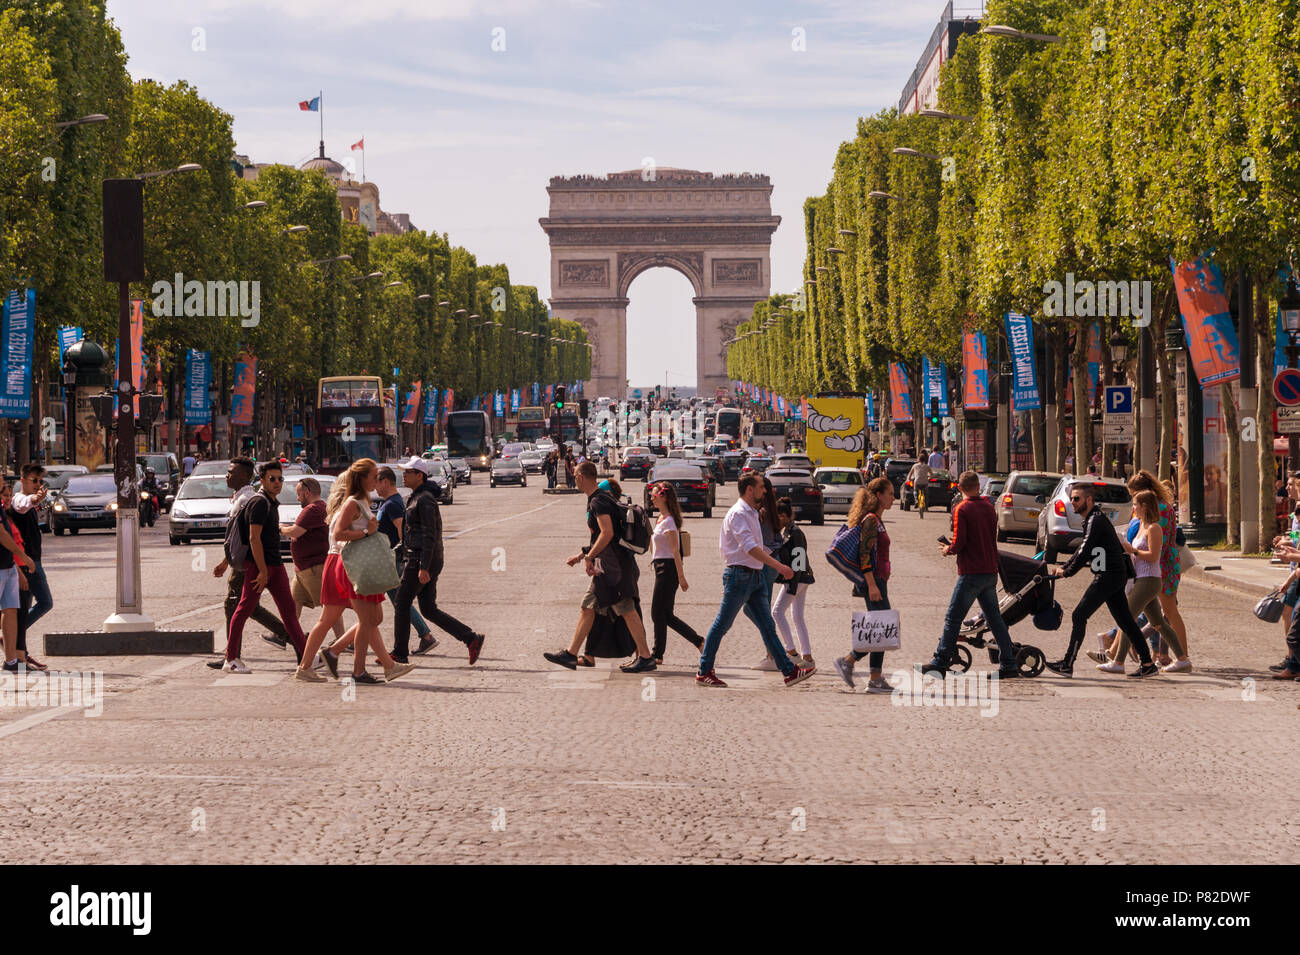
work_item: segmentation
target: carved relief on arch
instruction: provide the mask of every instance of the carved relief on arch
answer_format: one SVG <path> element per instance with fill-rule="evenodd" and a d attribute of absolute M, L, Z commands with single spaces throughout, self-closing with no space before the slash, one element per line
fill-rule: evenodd
<path fill-rule="evenodd" d="M 662 266 L 673 268 L 683 273 L 691 283 L 696 296 L 702 294 L 704 273 L 704 257 L 702 252 L 620 252 L 618 258 L 618 295 L 626 296 L 631 283 L 639 274 L 649 268 Z"/>

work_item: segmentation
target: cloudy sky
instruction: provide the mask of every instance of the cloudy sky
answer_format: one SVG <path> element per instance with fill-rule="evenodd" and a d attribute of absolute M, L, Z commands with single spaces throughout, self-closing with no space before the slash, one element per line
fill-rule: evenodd
<path fill-rule="evenodd" d="M 296 106 L 323 90 L 326 153 L 341 162 L 364 135 L 366 177 L 379 185 L 384 210 L 409 213 L 417 228 L 447 233 L 484 263 L 506 262 L 515 283 L 535 285 L 549 298 L 549 246 L 536 220 L 547 213 L 546 181 L 554 174 L 597 174 L 642 167 L 643 161 L 715 172 L 764 172 L 773 180 L 773 211 L 784 219 L 773 240 L 774 291 L 794 291 L 802 265 L 802 202 L 826 188 L 836 147 L 853 135 L 856 118 L 894 105 L 944 7 L 940 0 L 661 1 L 651 4 L 627 0 L 365 0 L 108 0 L 108 12 L 122 32 L 132 77 L 193 83 L 203 96 L 233 115 L 237 149 L 258 162 L 300 163 L 317 152 L 318 116 Z M 689 282 L 674 270 L 656 269 L 639 276 L 630 290 L 628 370 L 633 384 L 695 383 L 694 313 Z"/>

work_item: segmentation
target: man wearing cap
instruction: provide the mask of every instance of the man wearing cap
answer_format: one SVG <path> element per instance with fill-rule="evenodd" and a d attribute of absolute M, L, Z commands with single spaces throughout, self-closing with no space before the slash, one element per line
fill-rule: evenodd
<path fill-rule="evenodd" d="M 432 471 L 432 462 L 421 457 L 413 456 L 401 463 L 404 485 L 411 490 L 401 531 L 402 543 L 403 573 L 394 602 L 395 613 L 393 658 L 399 661 L 407 660 L 412 605 L 418 597 L 420 611 L 426 621 L 443 629 L 467 646 L 471 666 L 478 659 L 485 637 L 436 606 L 436 584 L 443 565 L 442 524 L 434 487 L 428 479 Z"/>

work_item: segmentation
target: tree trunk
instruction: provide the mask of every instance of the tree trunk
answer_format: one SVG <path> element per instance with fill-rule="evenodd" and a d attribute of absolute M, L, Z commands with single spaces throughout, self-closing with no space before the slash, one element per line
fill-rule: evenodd
<path fill-rule="evenodd" d="M 1052 460 L 1050 464 L 1050 470 L 1061 473 L 1064 469 L 1065 459 L 1068 453 L 1066 431 L 1066 389 L 1069 376 L 1069 363 L 1066 359 L 1068 344 L 1068 331 L 1065 325 L 1061 325 L 1054 333 L 1058 339 L 1053 349 L 1053 353 L 1056 359 L 1052 372 L 1055 378 L 1056 412 L 1056 438 L 1055 447 L 1051 450 Z"/>
<path fill-rule="evenodd" d="M 1222 384 L 1220 388 L 1220 398 L 1224 416 L 1227 441 L 1228 485 L 1226 511 L 1226 540 L 1229 545 L 1239 547 L 1241 543 L 1240 525 L 1241 521 L 1241 446 L 1239 442 L 1240 429 L 1236 401 L 1231 384 Z"/>
<path fill-rule="evenodd" d="M 1273 452 L 1274 434 L 1272 423 L 1275 401 L 1271 386 L 1274 375 L 1273 363 L 1275 324 L 1270 314 L 1269 287 L 1270 277 L 1257 277 L 1255 284 L 1255 326 L 1256 336 L 1257 398 L 1256 423 L 1259 478 L 1259 534 L 1261 550 L 1279 531 L 1276 515 L 1276 494 L 1274 486 L 1276 480 L 1275 459 Z"/>
<path fill-rule="evenodd" d="M 1075 435 L 1075 475 L 1086 474 L 1093 455 L 1091 421 L 1087 400 L 1090 384 L 1087 367 L 1088 345 L 1087 325 L 1081 325 L 1077 331 L 1075 345 L 1071 357 L 1073 380 Z"/>

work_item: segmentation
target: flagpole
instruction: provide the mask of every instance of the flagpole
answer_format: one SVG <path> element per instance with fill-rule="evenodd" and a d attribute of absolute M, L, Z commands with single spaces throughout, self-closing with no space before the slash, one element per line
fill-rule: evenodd
<path fill-rule="evenodd" d="M 318 95 L 319 103 L 318 102 L 319 110 L 318 108 L 320 127 L 320 143 L 321 157 L 324 158 L 323 127 L 323 90 L 321 90 Z"/>

